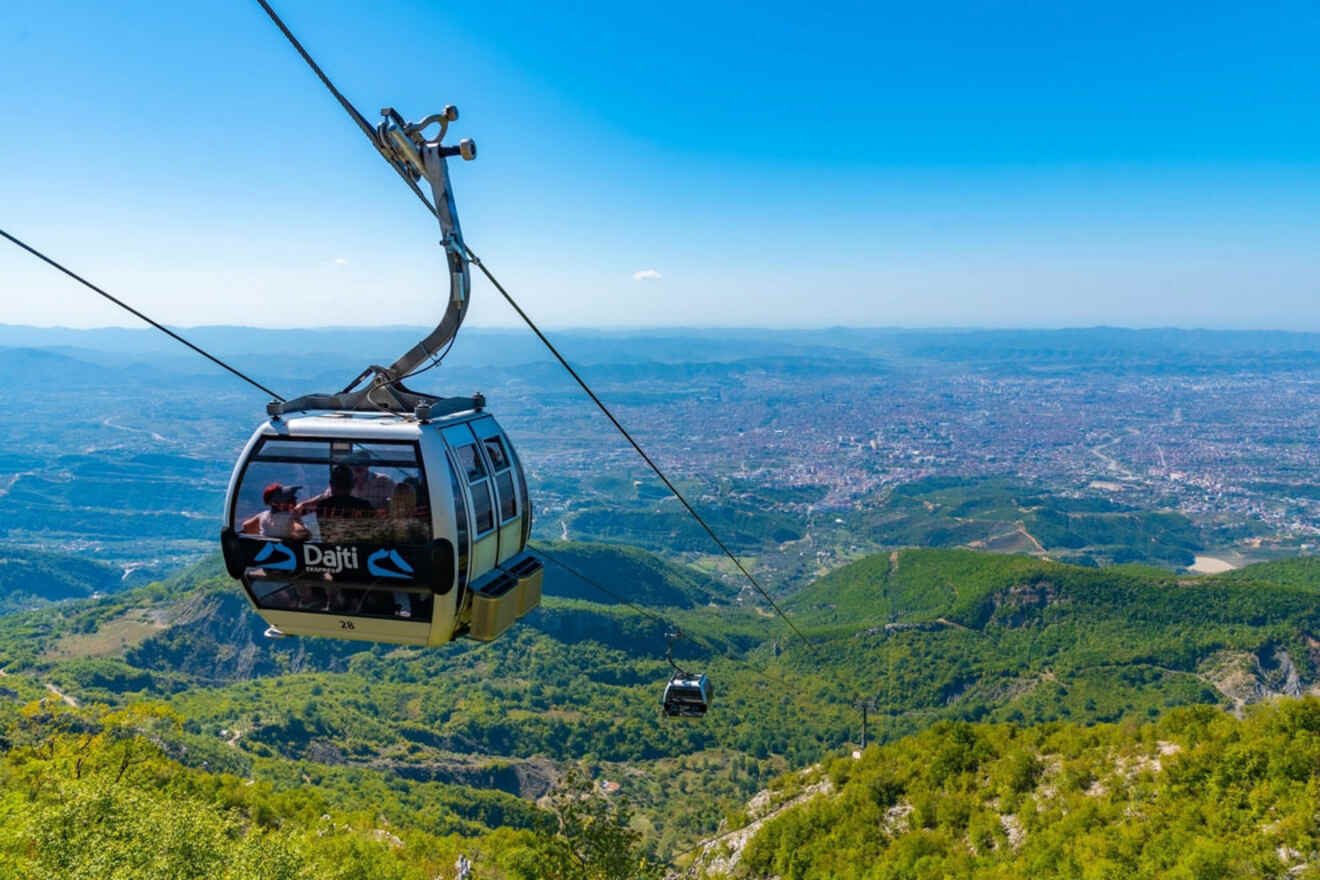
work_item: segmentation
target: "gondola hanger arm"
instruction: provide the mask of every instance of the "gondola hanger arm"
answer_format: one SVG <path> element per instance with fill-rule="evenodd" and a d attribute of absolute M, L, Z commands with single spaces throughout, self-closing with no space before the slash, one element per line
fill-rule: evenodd
<path fill-rule="evenodd" d="M 430 396 L 407 390 L 401 382 L 429 359 L 438 357 L 454 339 L 464 319 L 470 300 L 469 256 L 464 244 L 446 160 L 454 155 L 470 161 L 476 157 L 476 144 L 470 139 L 462 139 L 456 146 L 442 143 L 451 122 L 458 120 L 458 108 L 448 104 L 442 111 L 410 124 L 393 108 L 381 109 L 382 120 L 376 128 L 363 127 L 372 143 L 396 172 L 421 198 L 438 221 L 442 234 L 440 243 L 445 253 L 449 292 L 445 311 L 435 329 L 387 367 L 370 366 L 341 393 L 306 395 L 290 401 L 270 404 L 268 410 L 272 416 L 311 409 L 417 411 L 419 406 L 431 406 Z M 454 398 L 453 402 L 430 408 L 437 412 L 455 408 L 473 408 Z M 423 194 L 418 182 L 424 179 L 433 193 L 430 201 Z M 369 374 L 371 378 L 364 389 L 355 392 L 354 385 Z M 439 126 L 434 136 L 427 136 L 426 129 Z"/>

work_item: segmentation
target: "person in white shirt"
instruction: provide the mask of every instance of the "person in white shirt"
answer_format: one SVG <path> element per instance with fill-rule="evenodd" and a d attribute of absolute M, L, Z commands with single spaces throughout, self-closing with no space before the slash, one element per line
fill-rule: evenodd
<path fill-rule="evenodd" d="M 310 537 L 308 530 L 301 520 L 299 514 L 296 510 L 298 486 L 286 488 L 279 483 L 271 483 L 264 488 L 262 498 L 264 503 L 268 505 L 267 509 L 245 520 L 241 526 L 241 531 L 246 534 L 258 534 L 264 537 L 299 540 L 304 540 Z"/>

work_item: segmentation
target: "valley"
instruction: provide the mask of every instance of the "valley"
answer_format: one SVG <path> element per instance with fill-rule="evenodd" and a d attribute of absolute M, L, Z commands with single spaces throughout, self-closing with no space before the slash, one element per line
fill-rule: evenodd
<path fill-rule="evenodd" d="M 178 359 L 144 371 L 136 354 L 92 333 L 58 349 L 0 348 L 9 369 L 61 376 L 56 392 L 18 392 L 21 414 L 0 435 L 0 698 L 8 816 L 32 801 L 57 822 L 83 801 L 81 749 L 115 782 L 98 806 L 246 829 L 213 847 L 240 859 L 285 858 L 292 876 L 453 877 L 461 854 L 481 877 L 531 880 L 566 843 L 575 805 L 596 810 L 637 877 L 687 870 L 752 877 L 835 877 L 828 856 L 792 862 L 800 813 L 848 793 L 864 701 L 874 746 L 857 763 L 859 778 L 972 730 L 995 756 L 936 781 L 907 776 L 896 801 L 877 800 L 892 830 L 865 856 L 880 866 L 912 849 L 993 872 L 1046 837 L 1024 812 L 1005 812 L 1002 792 L 959 807 L 969 818 L 945 821 L 952 790 L 987 785 L 1019 756 L 1007 740 L 1100 736 L 1115 755 L 1185 719 L 1205 717 L 1221 737 L 1281 698 L 1304 700 L 1320 686 L 1320 557 L 1309 556 L 1320 521 L 1305 464 L 1314 454 L 1309 368 L 1320 347 L 1300 336 L 1272 363 L 1255 362 L 1257 334 L 1224 334 L 1213 354 L 1190 352 L 1204 337 L 1097 331 L 1075 334 L 850 333 L 572 335 L 598 388 L 807 637 L 798 640 L 555 370 L 492 330 L 501 345 L 457 351 L 441 372 L 450 387 L 483 389 L 526 461 L 535 512 L 534 546 L 608 588 L 606 593 L 550 563 L 543 604 L 497 641 L 421 649 L 310 639 L 271 640 L 213 551 L 229 468 L 263 404 Z M 716 686 L 715 709 L 699 722 L 661 717 L 667 630 L 682 630 L 677 663 L 706 672 Z M 1048 746 L 1032 752 L 1045 768 L 1017 796 L 1054 810 L 1041 785 L 1062 791 Z M 280 367 L 331 383 L 347 363 L 308 356 Z M 241 360 L 247 340 L 217 329 L 211 342 Z M 151 800 L 160 779 L 184 793 L 166 803 Z M 10 836 L 0 857 L 31 868 Z M 1087 752 L 1098 780 L 1118 765 Z"/>

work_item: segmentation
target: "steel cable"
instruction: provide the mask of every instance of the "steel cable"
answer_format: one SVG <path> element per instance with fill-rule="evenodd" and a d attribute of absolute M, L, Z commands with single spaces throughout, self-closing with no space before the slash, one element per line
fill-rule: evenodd
<path fill-rule="evenodd" d="M 241 379 L 269 395 L 277 401 L 284 402 L 285 398 L 161 324 L 72 271 L 53 259 L 0 228 L 1 236 L 93 291 L 206 358 Z"/>

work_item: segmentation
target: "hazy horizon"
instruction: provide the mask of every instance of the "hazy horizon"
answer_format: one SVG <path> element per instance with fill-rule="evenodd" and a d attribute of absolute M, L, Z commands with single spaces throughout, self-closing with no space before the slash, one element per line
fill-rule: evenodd
<path fill-rule="evenodd" d="M 1231 326 L 1151 324 L 1147 325 L 1121 324 L 994 325 L 844 324 L 646 324 L 624 325 L 594 324 L 560 324 L 537 321 L 540 329 L 560 332 L 639 333 L 731 332 L 818 333 L 827 331 L 920 333 L 1071 332 L 1102 331 L 1209 333 L 1254 333 L 1292 335 L 1320 335 L 1320 329 L 1293 329 L 1275 326 Z M 309 325 L 297 327 L 235 323 L 168 324 L 173 330 L 244 330 L 310 332 L 375 331 L 379 332 L 400 331 L 426 333 L 433 325 L 417 323 L 371 324 L 356 323 Z M 71 332 L 132 331 L 161 332 L 144 324 L 106 324 L 87 326 L 60 324 L 13 323 L 0 321 L 0 330 L 66 331 Z M 480 324 L 465 322 L 459 332 L 530 332 L 524 323 Z"/>

